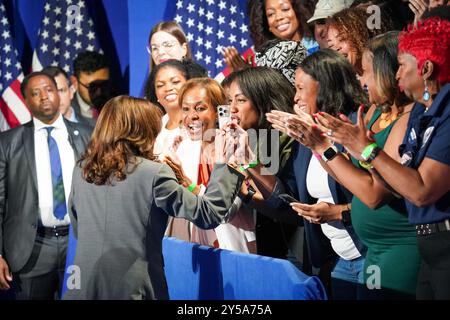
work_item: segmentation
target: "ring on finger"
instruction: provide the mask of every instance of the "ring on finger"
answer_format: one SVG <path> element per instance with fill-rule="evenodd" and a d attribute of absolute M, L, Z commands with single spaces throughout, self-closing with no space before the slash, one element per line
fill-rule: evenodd
<path fill-rule="evenodd" d="M 334 133 L 332 129 L 329 129 L 326 133 L 326 134 L 328 137 L 332 137 Z"/>

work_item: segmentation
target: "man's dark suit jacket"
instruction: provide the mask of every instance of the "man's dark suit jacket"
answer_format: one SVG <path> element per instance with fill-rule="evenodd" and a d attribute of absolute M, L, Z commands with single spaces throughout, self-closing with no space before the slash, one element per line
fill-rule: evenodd
<path fill-rule="evenodd" d="M 86 117 L 81 114 L 81 108 L 78 102 L 77 95 L 75 94 L 71 102 L 71 105 L 75 114 L 76 118 L 78 121 L 78 123 L 84 124 L 94 128 L 96 123 L 96 119 Z"/>
<path fill-rule="evenodd" d="M 0 134 L 0 253 L 7 262 L 12 272 L 20 271 L 24 266 L 30 257 L 36 237 L 39 215 L 39 203 L 34 148 L 34 125 L 31 121 L 23 125 Z M 90 139 L 91 133 L 91 128 L 64 119 L 68 133 L 69 141 L 74 151 L 75 159 L 78 160 L 84 151 Z"/>

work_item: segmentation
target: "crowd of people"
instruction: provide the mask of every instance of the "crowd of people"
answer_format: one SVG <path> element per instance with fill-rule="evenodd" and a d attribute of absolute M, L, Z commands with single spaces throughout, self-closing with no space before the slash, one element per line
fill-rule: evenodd
<path fill-rule="evenodd" d="M 22 95 L 33 116 L 31 123 L 0 133 L 0 290 L 10 290 L 16 299 L 60 299 L 63 285 L 69 233 L 77 239 L 75 262 L 84 275 L 80 287 L 68 288 L 65 299 L 169 299 L 163 268 L 162 239 L 167 236 L 212 247 L 289 260 L 304 273 L 321 278 L 330 299 L 362 300 L 371 299 L 450 299 L 450 100 L 450 5 L 445 1 L 340 1 L 252 0 L 248 4 L 249 32 L 254 44 L 256 64 L 249 64 L 234 47 L 224 48 L 223 59 L 233 72 L 220 83 L 208 77 L 206 69 L 194 61 L 183 29 L 174 21 L 160 22 L 151 29 L 147 45 L 151 68 L 145 86 L 145 98 L 114 95 L 109 79 L 109 62 L 104 55 L 94 52 L 82 52 L 73 62 L 74 74 L 70 76 L 59 66 L 50 66 L 26 76 L 21 85 Z"/>

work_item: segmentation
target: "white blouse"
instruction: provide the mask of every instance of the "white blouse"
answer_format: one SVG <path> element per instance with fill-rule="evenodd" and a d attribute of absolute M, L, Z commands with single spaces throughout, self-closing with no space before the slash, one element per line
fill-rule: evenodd
<path fill-rule="evenodd" d="M 161 155 L 169 153 L 169 148 L 172 147 L 174 140 L 176 136 L 181 135 L 181 130 L 179 127 L 170 130 L 166 128 L 169 119 L 167 114 L 165 114 L 162 118 L 162 128 L 156 139 L 154 147 L 154 154 L 157 155 Z"/>
<path fill-rule="evenodd" d="M 342 258 L 346 260 L 352 260 L 361 256 L 352 239 L 341 221 L 336 220 L 321 224 L 322 231 L 330 240 L 333 250 Z M 321 165 L 318 159 L 313 156 L 311 158 L 307 172 L 307 176 L 306 181 L 308 193 L 314 198 L 318 199 L 316 203 L 325 202 L 335 204 L 328 184 L 328 174 L 324 168 Z"/>

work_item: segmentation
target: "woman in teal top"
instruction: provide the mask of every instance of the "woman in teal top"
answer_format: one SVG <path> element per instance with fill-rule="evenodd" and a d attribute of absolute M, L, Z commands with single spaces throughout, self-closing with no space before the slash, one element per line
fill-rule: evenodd
<path fill-rule="evenodd" d="M 315 115 L 318 126 L 312 126 L 305 123 L 288 123 L 292 131 L 298 130 L 303 144 L 308 145 L 317 155 L 325 155 L 326 161 L 320 162 L 328 172 L 354 195 L 351 210 L 351 220 L 357 234 L 368 248 L 365 265 L 366 291 L 365 299 L 413 298 L 415 294 L 415 287 L 419 265 L 419 256 L 414 236 L 414 227 L 408 224 L 403 200 L 397 199 L 392 191 L 380 180 L 375 172 L 362 162 L 363 167 L 353 165 L 346 154 L 340 153 L 333 147 L 332 142 L 336 142 L 344 146 L 358 140 L 355 135 L 366 130 L 359 129 L 369 127 L 374 134 L 372 137 L 384 151 L 399 162 L 398 147 L 402 142 L 412 105 L 396 84 L 395 74 L 398 67 L 397 56 L 398 32 L 388 32 L 371 40 L 363 54 L 361 83 L 367 87 L 370 101 L 373 105 L 363 119 L 363 106 L 359 109 L 357 124 L 353 125 L 349 119 L 341 115 L 340 120 L 322 112 Z M 316 221 L 321 212 L 315 212 L 311 215 Z M 301 214 L 311 214 L 309 211 Z"/>

